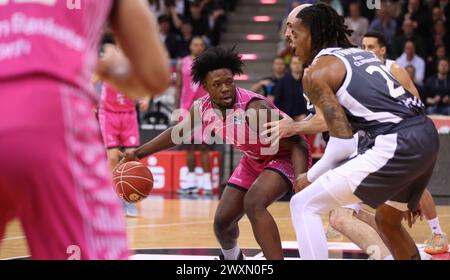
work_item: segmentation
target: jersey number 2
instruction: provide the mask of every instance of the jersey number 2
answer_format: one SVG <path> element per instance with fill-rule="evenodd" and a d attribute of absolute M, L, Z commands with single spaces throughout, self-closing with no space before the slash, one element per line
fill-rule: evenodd
<path fill-rule="evenodd" d="M 402 95 L 405 94 L 405 89 L 401 86 L 395 88 L 393 79 L 390 77 L 390 73 L 386 70 L 378 66 L 372 65 L 366 68 L 366 72 L 367 72 L 372 75 L 375 72 L 377 72 L 386 80 L 389 93 L 393 98 L 397 98 Z"/>

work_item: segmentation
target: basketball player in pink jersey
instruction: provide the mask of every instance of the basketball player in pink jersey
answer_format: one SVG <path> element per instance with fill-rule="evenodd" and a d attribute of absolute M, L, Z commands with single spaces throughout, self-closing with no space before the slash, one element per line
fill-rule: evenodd
<path fill-rule="evenodd" d="M 101 90 L 101 97 L 99 109 L 99 116 L 100 126 L 105 146 L 107 149 L 108 161 L 111 171 L 116 166 L 119 160 L 120 153 L 119 148 L 123 148 L 128 151 L 139 146 L 139 132 L 136 108 L 136 102 L 116 90 L 106 83 L 103 83 Z"/>
<path fill-rule="evenodd" d="M 128 251 L 124 221 L 118 198 L 114 192 L 98 125 L 93 112 L 97 102 L 90 80 L 97 60 L 98 45 L 103 26 L 109 20 L 128 59 L 109 49 L 97 66 L 102 79 L 107 81 L 124 92 L 129 92 L 136 96 L 143 96 L 149 92 L 161 92 L 171 83 L 165 50 L 159 40 L 157 29 L 153 16 L 143 2 L 138 0 L 84 0 L 79 7 L 67 6 L 67 1 L 23 1 L 10 0 L 0 2 L 0 26 L 4 27 L 0 33 L 0 150 L 2 157 L 0 164 L 0 241 L 3 236 L 6 224 L 12 219 L 17 218 L 21 221 L 33 259 L 127 259 Z"/>
<path fill-rule="evenodd" d="M 204 52 L 205 48 L 205 43 L 202 37 L 197 36 L 192 39 L 190 46 L 191 54 L 181 59 L 177 66 L 177 76 L 176 87 L 177 103 L 176 107 L 188 112 L 195 100 L 196 100 L 208 94 L 200 84 L 192 82 L 191 71 L 191 67 L 194 59 Z M 203 189 L 204 194 L 212 194 L 211 172 L 209 158 L 209 146 L 201 143 L 197 144 L 189 144 L 184 146 L 187 150 L 187 163 L 189 172 L 187 176 L 186 184 L 182 185 L 178 191 L 180 194 L 193 193 L 197 193 L 199 188 Z M 195 150 L 201 150 L 201 164 L 204 172 L 202 180 L 197 180 L 195 172 L 196 161 L 195 156 Z"/>
<path fill-rule="evenodd" d="M 233 49 L 212 48 L 206 51 L 195 60 L 192 69 L 193 82 L 199 82 L 209 94 L 195 102 L 190 111 L 190 115 L 177 125 L 170 128 L 154 139 L 132 152 L 125 155 L 124 161 L 138 160 L 162 150 L 168 149 L 183 142 L 182 139 L 190 140 L 197 129 L 202 131 L 202 140 L 209 143 L 225 140 L 243 153 L 242 159 L 230 178 L 219 203 L 214 220 L 214 230 L 223 252 L 221 259 L 231 260 L 242 259 L 243 255 L 237 243 L 239 232 L 238 223 L 245 213 L 250 220 L 256 240 L 261 247 L 267 259 L 283 259 L 280 237 L 275 221 L 266 208 L 280 198 L 293 187 L 296 175 L 302 170 L 307 170 L 310 163 L 308 146 L 304 138 L 298 137 L 282 140 L 278 149 L 268 149 L 271 145 L 259 137 L 259 133 L 266 122 L 280 117 L 281 112 L 266 98 L 260 95 L 235 86 L 234 75 L 242 73 L 242 62 L 238 53 Z"/>
<path fill-rule="evenodd" d="M 120 155 L 120 149 L 123 148 L 127 152 L 139 146 L 140 143 L 138 123 L 135 101 L 114 89 L 106 83 L 102 83 L 98 115 L 101 130 L 105 147 L 107 150 L 107 157 L 110 170 L 113 170 L 119 161 Z M 131 217 L 138 217 L 138 211 L 135 204 L 123 202 L 126 216 Z"/>

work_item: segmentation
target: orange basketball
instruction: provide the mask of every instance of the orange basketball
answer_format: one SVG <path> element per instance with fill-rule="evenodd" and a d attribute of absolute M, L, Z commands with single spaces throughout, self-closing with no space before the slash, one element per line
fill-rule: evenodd
<path fill-rule="evenodd" d="M 153 178 L 152 174 L 148 168 L 143 164 L 139 162 L 134 161 L 132 162 L 127 162 L 120 165 L 114 170 L 113 174 L 113 178 L 116 192 L 121 199 L 127 202 L 131 203 L 135 203 L 140 201 L 146 198 L 150 193 L 153 187 Z"/>

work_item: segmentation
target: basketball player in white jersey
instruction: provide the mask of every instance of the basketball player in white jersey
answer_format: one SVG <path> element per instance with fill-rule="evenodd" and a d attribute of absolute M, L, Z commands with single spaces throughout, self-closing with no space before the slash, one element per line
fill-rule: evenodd
<path fill-rule="evenodd" d="M 355 204 L 333 210 L 330 214 L 330 225 L 345 236 L 353 241 L 356 240 L 367 240 L 367 244 L 378 246 L 377 252 L 372 251 L 377 247 L 368 248 L 362 247 L 363 249 L 377 253 L 380 257 L 389 259 L 390 255 L 385 255 L 386 249 L 380 238 L 371 235 L 365 236 L 365 226 L 361 229 L 357 220 L 358 219 L 372 226 L 376 229 L 375 219 L 374 215 L 362 209 L 361 205 Z M 420 98 L 419 94 L 413 82 L 410 78 L 406 70 L 392 60 L 385 58 L 387 51 L 387 42 L 385 36 L 378 32 L 369 32 L 364 35 L 362 43 L 362 48 L 368 51 L 372 51 L 381 61 L 386 67 L 389 72 L 399 81 L 402 86 L 418 98 Z M 441 254 L 448 251 L 448 243 L 446 235 L 442 230 L 437 216 L 435 203 L 431 194 L 428 190 L 425 190 L 420 202 L 422 213 L 426 218 L 432 232 L 431 237 L 425 241 L 426 246 L 424 251 L 428 254 Z"/>
<path fill-rule="evenodd" d="M 364 35 L 362 43 L 362 48 L 366 50 L 371 51 L 378 57 L 387 68 L 390 73 L 400 82 L 403 87 L 413 94 L 420 98 L 419 94 L 407 71 L 399 65 L 393 60 L 387 59 L 385 58 L 387 51 L 387 42 L 385 37 L 383 34 L 376 32 L 369 32 Z M 420 202 L 421 209 L 423 214 L 427 220 L 432 233 L 430 238 L 425 242 L 426 244 L 425 252 L 429 254 L 440 254 L 448 251 L 448 242 L 446 234 L 442 231 L 436 211 L 436 207 L 431 193 L 427 190 L 425 190 Z"/>
<path fill-rule="evenodd" d="M 373 214 L 362 210 L 360 205 L 356 204 L 334 210 L 330 215 L 330 224 L 338 229 L 347 237 L 355 243 L 362 249 L 372 255 L 372 257 L 377 259 L 390 258 L 390 253 L 377 233 Z M 320 111 L 316 109 L 315 114 L 308 118 L 304 121 L 296 122 L 287 119 L 280 122 L 275 122 L 267 125 L 273 128 L 267 131 L 272 133 L 273 137 L 277 137 L 277 132 L 281 138 L 296 134 L 310 134 L 324 132 L 328 130 Z M 296 15 L 304 8 L 310 6 L 309 4 L 297 6 L 289 15 L 286 24 L 286 31 L 285 33 L 286 39 L 292 43 L 290 36 L 292 24 L 295 20 Z M 403 79 L 400 80 L 403 85 Z M 411 87 L 404 87 L 408 89 Z"/>

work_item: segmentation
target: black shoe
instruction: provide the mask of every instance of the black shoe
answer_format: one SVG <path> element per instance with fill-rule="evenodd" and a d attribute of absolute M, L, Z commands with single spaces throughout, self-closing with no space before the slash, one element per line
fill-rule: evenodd
<path fill-rule="evenodd" d="M 237 259 L 238 260 L 245 260 L 245 257 L 241 249 L 240 252 L 240 253 Z M 220 253 L 218 261 L 219 260 L 225 260 L 224 256 L 225 255 L 221 254 Z"/>

